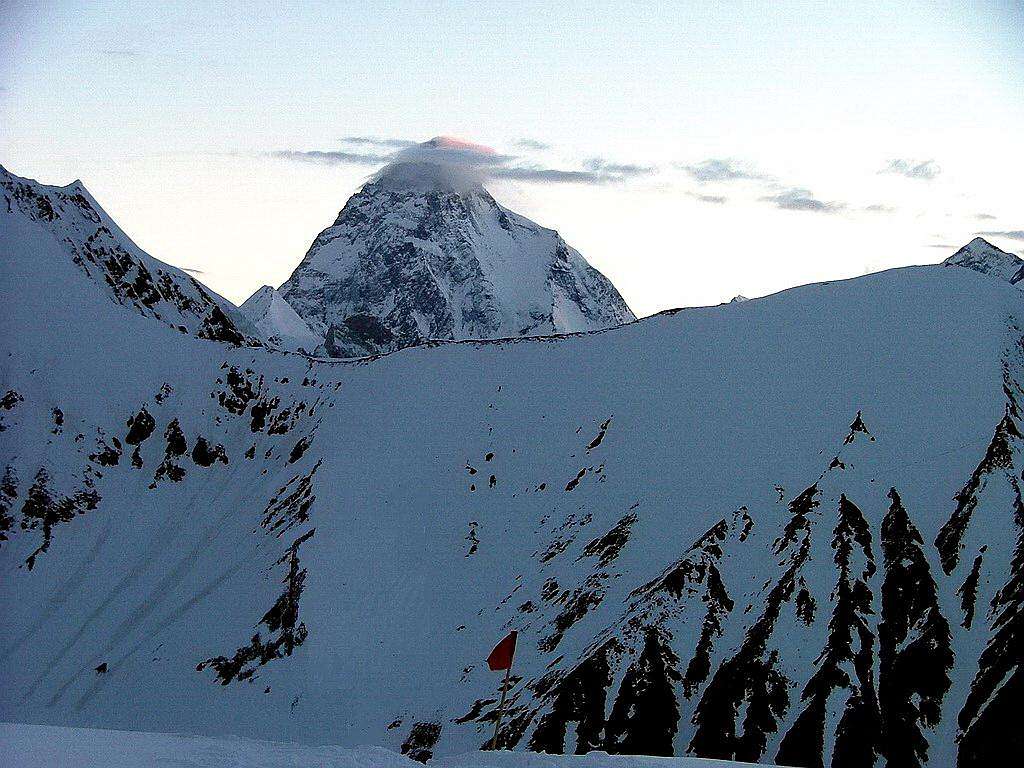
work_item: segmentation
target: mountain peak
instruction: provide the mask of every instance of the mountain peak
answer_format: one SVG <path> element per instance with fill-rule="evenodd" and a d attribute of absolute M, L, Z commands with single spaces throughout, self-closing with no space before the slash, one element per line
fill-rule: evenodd
<path fill-rule="evenodd" d="M 309 326 L 294 310 L 277 290 L 269 285 L 264 285 L 255 292 L 241 305 L 240 310 L 253 324 L 271 346 L 282 349 L 314 354 L 318 346 L 323 342 L 323 338 L 312 331 Z"/>
<path fill-rule="evenodd" d="M 316 334 L 325 338 L 330 356 L 355 357 L 381 353 L 433 339 L 484 339 L 583 332 L 619 325 L 636 319 L 613 285 L 555 232 L 500 206 L 482 185 L 485 169 L 497 154 L 487 148 L 443 136 L 404 150 L 345 204 L 333 225 L 319 235 L 294 273 L 281 288 L 281 294 Z"/>
<path fill-rule="evenodd" d="M 971 269 L 983 274 L 988 274 L 1014 284 L 1019 283 L 1024 279 L 1024 259 L 1000 249 L 981 237 L 976 237 L 941 263 L 946 266 L 955 266 Z"/>

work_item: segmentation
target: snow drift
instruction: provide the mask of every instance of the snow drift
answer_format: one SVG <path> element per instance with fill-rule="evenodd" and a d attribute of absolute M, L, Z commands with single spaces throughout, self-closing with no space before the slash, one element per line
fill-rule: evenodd
<path fill-rule="evenodd" d="M 238 738 L 207 738 L 174 734 L 148 733 L 8 724 L 0 723 L 0 764 L 8 768 L 164 768 L 169 764 L 201 768 L 235 768 L 242 765 L 252 768 L 292 768 L 303 765 L 325 768 L 417 768 L 419 764 L 394 752 L 377 747 L 347 748 L 330 746 L 312 747 L 298 744 Z M 432 761 L 430 765 L 445 768 L 729 768 L 744 765 L 739 763 L 687 758 L 662 759 L 616 756 L 594 753 L 580 757 L 558 757 L 519 753 L 475 752 Z"/>

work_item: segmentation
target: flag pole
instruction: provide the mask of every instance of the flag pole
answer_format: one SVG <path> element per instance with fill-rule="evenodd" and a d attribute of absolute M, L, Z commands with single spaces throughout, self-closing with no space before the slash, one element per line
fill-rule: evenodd
<path fill-rule="evenodd" d="M 511 659 L 502 684 L 502 691 L 496 720 L 494 733 L 491 744 L 491 751 L 497 750 L 497 743 L 499 731 L 505 705 L 512 664 Z"/>

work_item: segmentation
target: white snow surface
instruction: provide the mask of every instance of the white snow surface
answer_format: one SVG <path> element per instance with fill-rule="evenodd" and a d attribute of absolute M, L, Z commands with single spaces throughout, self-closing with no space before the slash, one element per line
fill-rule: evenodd
<path fill-rule="evenodd" d="M 250 319 L 262 336 L 272 346 L 289 351 L 314 354 L 323 341 L 323 337 L 314 333 L 305 322 L 292 308 L 275 288 L 265 285 L 258 290 L 241 305 L 240 311 Z"/>
<path fill-rule="evenodd" d="M 357 747 L 315 746 L 232 737 L 213 738 L 188 735 L 0 723 L 0 763 L 6 768 L 194 768 L 294 768 L 416 768 L 422 764 L 381 747 Z M 620 756 L 592 753 L 585 756 L 558 756 L 531 754 L 474 752 L 433 760 L 428 764 L 442 768 L 725 768 L 750 764 L 695 758 L 655 758 Z"/>

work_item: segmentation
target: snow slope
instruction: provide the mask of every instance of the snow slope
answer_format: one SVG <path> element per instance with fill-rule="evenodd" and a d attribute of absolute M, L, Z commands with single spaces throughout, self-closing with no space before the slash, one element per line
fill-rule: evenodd
<path fill-rule="evenodd" d="M 49 186 L 13 175 L 0 165 L 0 192 L 4 199 L 0 212 L 0 258 L 6 270 L 12 260 L 35 258 L 32 250 L 41 239 L 56 241 L 69 259 L 92 281 L 93 289 L 111 301 L 158 320 L 183 333 L 238 344 L 258 344 L 257 332 L 230 302 L 215 294 L 188 274 L 155 259 L 139 249 L 111 219 L 78 180 L 64 187 Z M 49 287 L 57 300 L 63 285 L 54 281 Z M 45 270 L 47 265 L 41 260 L 37 268 Z"/>
<path fill-rule="evenodd" d="M 433 163 L 420 147 L 414 163 L 400 158 L 368 183 L 346 203 L 333 225 L 322 232 L 279 292 L 314 331 L 327 337 L 326 352 L 334 357 L 353 357 L 389 351 L 431 339 L 482 339 L 589 331 L 619 325 L 636 319 L 612 284 L 558 235 L 500 206 L 479 182 L 469 182 L 443 162 Z"/>
<path fill-rule="evenodd" d="M 3 261 L 0 393 L 0 719 L 18 722 L 270 738 L 313 744 L 374 744 L 423 760 L 476 750 L 490 738 L 499 681 L 482 659 L 509 628 L 521 632 L 501 745 L 518 750 L 692 755 L 795 765 L 888 764 L 979 765 L 1024 752 L 1018 727 L 1024 587 L 1021 407 L 1024 376 L 1020 291 L 970 270 L 918 267 L 800 288 L 751 302 L 666 313 L 606 332 L 557 338 L 428 344 L 364 362 L 328 361 L 194 338 L 102 297 L 55 237 L 21 228 L 23 255 Z"/>
<path fill-rule="evenodd" d="M 278 291 L 271 286 L 263 286 L 251 296 L 241 305 L 240 310 L 255 326 L 262 336 L 272 346 L 286 350 L 314 354 L 319 346 L 323 344 L 324 339 L 313 332 L 302 318 L 298 316 Z"/>
<path fill-rule="evenodd" d="M 241 738 L 207 738 L 183 735 L 8 724 L 0 723 L 0 763 L 7 768 L 164 768 L 170 764 L 195 768 L 293 768 L 298 765 L 325 768 L 416 768 L 419 764 L 398 754 L 378 747 L 346 748 L 329 746 L 313 747 L 291 743 L 261 741 Z M 636 758 L 595 753 L 582 757 L 559 757 L 510 753 L 477 753 L 459 755 L 445 760 L 435 760 L 430 764 L 454 768 L 726 768 L 743 764 L 692 758 Z"/>

